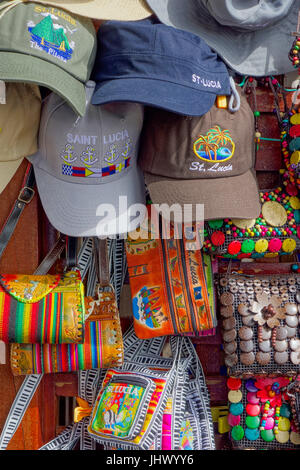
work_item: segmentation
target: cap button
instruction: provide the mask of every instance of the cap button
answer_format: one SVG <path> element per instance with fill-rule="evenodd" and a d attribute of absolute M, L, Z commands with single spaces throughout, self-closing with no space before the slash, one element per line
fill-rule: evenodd
<path fill-rule="evenodd" d="M 94 88 L 96 84 L 94 81 L 90 80 L 88 80 L 85 85 L 86 87 L 90 88 Z"/>

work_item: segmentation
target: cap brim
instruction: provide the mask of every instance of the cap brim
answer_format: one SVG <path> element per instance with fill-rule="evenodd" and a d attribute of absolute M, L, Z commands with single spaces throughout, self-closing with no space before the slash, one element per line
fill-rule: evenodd
<path fill-rule="evenodd" d="M 254 173 L 250 170 L 241 175 L 223 178 L 182 180 L 174 179 L 153 175 L 148 173 L 144 173 L 145 179 L 150 195 L 151 199 L 154 204 L 161 204 L 165 203 L 169 205 L 178 204 L 181 206 L 185 204 L 193 204 L 193 220 L 198 220 L 195 216 L 196 212 L 196 204 L 204 204 L 204 220 L 231 218 L 238 218 L 253 219 L 259 217 L 261 210 L 258 187 Z"/>
<path fill-rule="evenodd" d="M 0 51 L 0 80 L 12 82 L 21 82 L 34 83 L 48 88 L 63 98 L 73 109 L 78 114 L 82 116 L 85 114 L 86 100 L 85 87 L 83 83 L 57 66 L 49 62 L 36 57 L 24 54 Z"/>
<path fill-rule="evenodd" d="M 213 18 L 205 6 L 205 2 L 194 0 L 146 0 L 149 6 L 162 23 L 196 34 L 202 38 L 211 48 L 215 50 L 232 69 L 242 75 L 253 76 L 267 76 L 287 73 L 294 70 L 292 62 L 288 58 L 292 42 L 291 33 L 297 29 L 299 2 L 295 1 L 289 13 L 281 20 L 271 26 L 251 31 L 241 31 L 236 28 L 222 25 Z"/>
<path fill-rule="evenodd" d="M 215 102 L 216 94 L 212 93 L 205 93 L 186 86 L 158 80 L 135 78 L 127 79 L 123 78 L 103 82 L 97 84 L 92 99 L 92 104 L 97 105 L 117 101 L 134 102 L 163 109 L 183 115 L 200 116 L 209 111 Z"/>
<path fill-rule="evenodd" d="M 13 177 L 16 172 L 21 164 L 24 158 L 20 158 L 20 159 L 12 161 L 1 161 L 0 164 L 0 193 L 3 193 L 2 192 Z"/>
<path fill-rule="evenodd" d="M 62 8 L 75 14 L 90 18 L 106 20 L 131 21 L 140 20 L 150 16 L 154 13 L 149 8 L 144 0 L 132 0 L 128 1 L 124 0 L 101 0 L 100 5 L 98 0 L 93 0 L 80 2 L 73 0 L 39 0 L 38 3 L 41 3 Z"/>
<path fill-rule="evenodd" d="M 145 187 L 143 175 L 139 168 L 134 167 L 126 174 L 114 182 L 104 183 L 97 185 L 87 185 L 64 182 L 35 166 L 34 168 L 39 194 L 44 210 L 52 225 L 60 232 L 67 235 L 76 237 L 97 236 L 106 236 L 126 233 L 136 229 L 144 219 L 146 211 L 145 200 Z M 139 208 L 141 216 L 137 216 L 134 204 L 144 205 Z M 127 200 L 120 203 L 120 196 L 126 196 Z"/>

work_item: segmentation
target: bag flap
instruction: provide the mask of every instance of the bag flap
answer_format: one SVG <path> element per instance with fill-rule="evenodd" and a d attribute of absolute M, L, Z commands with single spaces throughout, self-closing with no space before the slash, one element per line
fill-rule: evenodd
<path fill-rule="evenodd" d="M 57 275 L 25 275 L 21 274 L 15 275 L 8 274 L 6 275 L 0 275 L 0 291 L 2 286 L 2 288 L 5 292 L 21 302 L 26 303 L 34 303 L 39 301 L 55 289 L 63 276 Z"/>
<path fill-rule="evenodd" d="M 98 298 L 94 298 L 90 296 L 85 297 L 85 302 L 86 316 L 85 321 L 88 322 L 109 319 L 115 319 L 118 315 L 118 309 L 114 292 L 113 291 L 107 292 L 102 292 L 98 291 Z"/>

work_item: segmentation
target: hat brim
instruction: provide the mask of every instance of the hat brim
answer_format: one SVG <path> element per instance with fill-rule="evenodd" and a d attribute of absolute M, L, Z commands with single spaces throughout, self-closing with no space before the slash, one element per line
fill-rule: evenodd
<path fill-rule="evenodd" d="M 33 83 L 38 85 L 47 87 L 60 96 L 66 101 L 77 114 L 83 116 L 85 112 L 86 100 L 85 85 L 80 81 L 57 66 L 49 62 L 42 59 L 25 54 L 0 51 L 0 79 L 9 82 L 22 82 Z"/>
<path fill-rule="evenodd" d="M 230 218 L 237 218 L 254 219 L 260 216 L 261 209 L 261 205 L 259 197 L 259 192 L 255 176 L 251 170 L 241 175 L 223 178 L 207 179 L 200 179 L 180 180 L 157 176 L 144 172 L 145 181 L 149 191 L 151 199 L 154 204 L 167 204 L 170 206 L 174 204 L 178 204 L 182 207 L 186 204 L 193 204 L 193 220 L 198 220 L 196 216 L 196 204 L 204 204 L 204 219 L 208 220 Z"/>
<path fill-rule="evenodd" d="M 67 235 L 76 237 L 97 236 L 106 236 L 124 234 L 137 228 L 142 221 L 146 213 L 145 198 L 145 187 L 143 175 L 139 168 L 133 166 L 131 170 L 114 182 L 103 183 L 98 185 L 89 185 L 69 183 L 58 179 L 34 165 L 37 185 L 41 201 L 46 214 L 52 225 L 60 232 Z M 140 217 L 135 216 L 134 204 L 140 204 Z M 127 200 L 120 204 L 120 196 L 126 196 Z M 112 213 L 107 213 L 108 209 L 112 209 Z"/>
<path fill-rule="evenodd" d="M 92 99 L 92 104 L 97 105 L 117 101 L 134 102 L 167 110 L 181 115 L 200 116 L 209 111 L 215 102 L 216 94 L 212 93 L 205 93 L 183 85 L 158 80 L 139 78 L 122 78 L 102 82 L 97 84 Z"/>
<path fill-rule="evenodd" d="M 85 17 L 103 20 L 108 20 L 131 21 L 143 19 L 153 14 L 153 13 L 147 5 L 145 0 L 101 0 L 100 5 L 98 0 L 85 0 L 81 2 L 70 0 L 35 0 L 39 3 L 46 4 L 50 6 L 55 6 L 78 15 Z"/>
<path fill-rule="evenodd" d="M 206 41 L 208 45 L 220 55 L 230 68 L 242 75 L 259 76 L 265 76 L 288 73 L 295 69 L 288 57 L 293 40 L 291 33 L 297 29 L 299 2 L 295 1 L 289 13 L 280 21 L 271 26 L 253 31 L 239 31 L 233 27 L 223 26 L 214 19 L 202 3 L 197 0 L 147 0 L 147 3 L 162 23 L 196 34 Z"/>
<path fill-rule="evenodd" d="M 1 161 L 0 164 L 0 195 L 2 192 L 13 177 L 16 172 L 21 164 L 24 158 L 20 158 L 20 159 L 12 161 Z"/>

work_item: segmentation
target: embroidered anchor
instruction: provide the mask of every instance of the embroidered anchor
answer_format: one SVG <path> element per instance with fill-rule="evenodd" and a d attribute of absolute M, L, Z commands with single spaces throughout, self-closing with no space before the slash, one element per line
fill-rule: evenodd
<path fill-rule="evenodd" d="M 67 144 L 66 143 L 64 152 L 60 156 L 67 164 L 71 164 L 73 162 L 77 159 L 77 156 L 73 156 L 73 152 L 74 148 L 71 144 Z"/>
<path fill-rule="evenodd" d="M 130 153 L 132 148 L 132 143 L 131 139 L 128 139 L 125 144 L 125 149 L 121 154 L 121 155 L 124 159 L 129 156 Z"/>
<path fill-rule="evenodd" d="M 94 163 L 98 161 L 98 158 L 95 157 L 95 148 L 88 146 L 85 153 L 83 151 L 80 157 L 81 161 L 88 167 L 93 165 Z"/>

